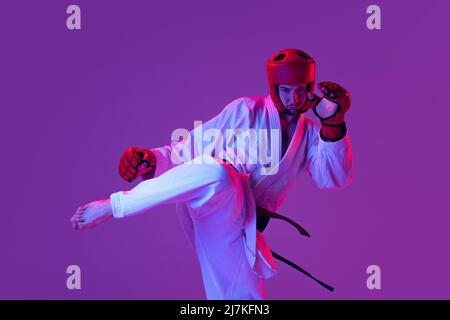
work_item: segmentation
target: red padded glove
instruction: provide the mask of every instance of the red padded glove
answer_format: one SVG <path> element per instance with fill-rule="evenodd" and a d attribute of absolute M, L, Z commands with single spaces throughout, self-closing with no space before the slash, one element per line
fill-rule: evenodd
<path fill-rule="evenodd" d="M 348 91 L 341 86 L 333 82 L 328 81 L 326 82 L 322 82 L 318 84 L 314 94 L 308 97 L 308 102 L 313 105 L 312 107 L 315 114 L 320 120 L 321 124 L 322 124 L 321 135 L 324 140 L 333 141 L 341 139 L 346 133 L 346 127 L 344 119 L 345 114 L 349 109 L 351 105 L 351 97 Z"/>
<path fill-rule="evenodd" d="M 156 158 L 152 151 L 147 149 L 132 147 L 130 147 L 125 150 L 120 160 L 119 167 L 119 175 L 124 179 L 129 182 L 131 182 L 136 179 L 144 175 L 152 177 L 154 174 L 156 167 Z"/>

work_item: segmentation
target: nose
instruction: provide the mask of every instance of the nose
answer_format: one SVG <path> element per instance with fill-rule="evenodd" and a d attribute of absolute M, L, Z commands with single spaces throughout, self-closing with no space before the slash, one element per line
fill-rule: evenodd
<path fill-rule="evenodd" d="M 301 96 L 302 96 L 301 92 L 295 92 L 294 95 L 294 99 L 295 103 L 297 103 L 301 101 Z"/>

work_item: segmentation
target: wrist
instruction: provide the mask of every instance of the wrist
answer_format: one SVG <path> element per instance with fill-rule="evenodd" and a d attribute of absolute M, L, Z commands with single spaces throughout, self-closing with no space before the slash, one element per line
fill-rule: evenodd
<path fill-rule="evenodd" d="M 320 131 L 320 137 L 325 141 L 337 141 L 342 139 L 346 135 L 347 131 L 346 125 L 345 122 L 343 122 L 339 124 L 328 124 L 322 123 L 322 127 Z"/>
<path fill-rule="evenodd" d="M 156 168 L 154 167 L 153 169 L 141 175 L 142 179 L 143 180 L 148 180 L 153 178 L 155 174 Z"/>

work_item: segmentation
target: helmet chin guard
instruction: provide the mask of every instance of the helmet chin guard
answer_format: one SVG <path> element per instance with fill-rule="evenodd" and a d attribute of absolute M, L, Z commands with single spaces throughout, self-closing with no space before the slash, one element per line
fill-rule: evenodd
<path fill-rule="evenodd" d="M 299 85 L 308 84 L 308 92 L 313 92 L 314 88 L 316 68 L 315 60 L 305 52 L 297 49 L 284 49 L 271 56 L 267 63 L 267 76 L 269 84 L 270 96 L 275 106 L 279 112 L 283 112 L 286 109 L 279 97 L 278 90 L 278 85 L 282 84 Z"/>

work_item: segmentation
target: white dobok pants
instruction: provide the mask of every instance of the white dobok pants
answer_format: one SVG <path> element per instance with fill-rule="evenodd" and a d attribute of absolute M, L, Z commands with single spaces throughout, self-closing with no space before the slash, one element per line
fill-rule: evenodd
<path fill-rule="evenodd" d="M 164 204 L 184 202 L 188 208 L 192 220 L 194 235 L 194 246 L 200 265 L 206 295 L 208 299 L 266 299 L 263 284 L 263 280 L 251 267 L 245 253 L 245 238 L 243 226 L 247 197 L 244 191 L 240 175 L 230 164 L 220 164 L 210 157 L 204 156 L 203 160 L 210 163 L 194 164 L 198 158 L 186 163 L 176 166 L 157 177 L 140 183 L 130 191 L 112 193 L 111 200 L 114 216 L 118 218 L 130 215 Z"/>

